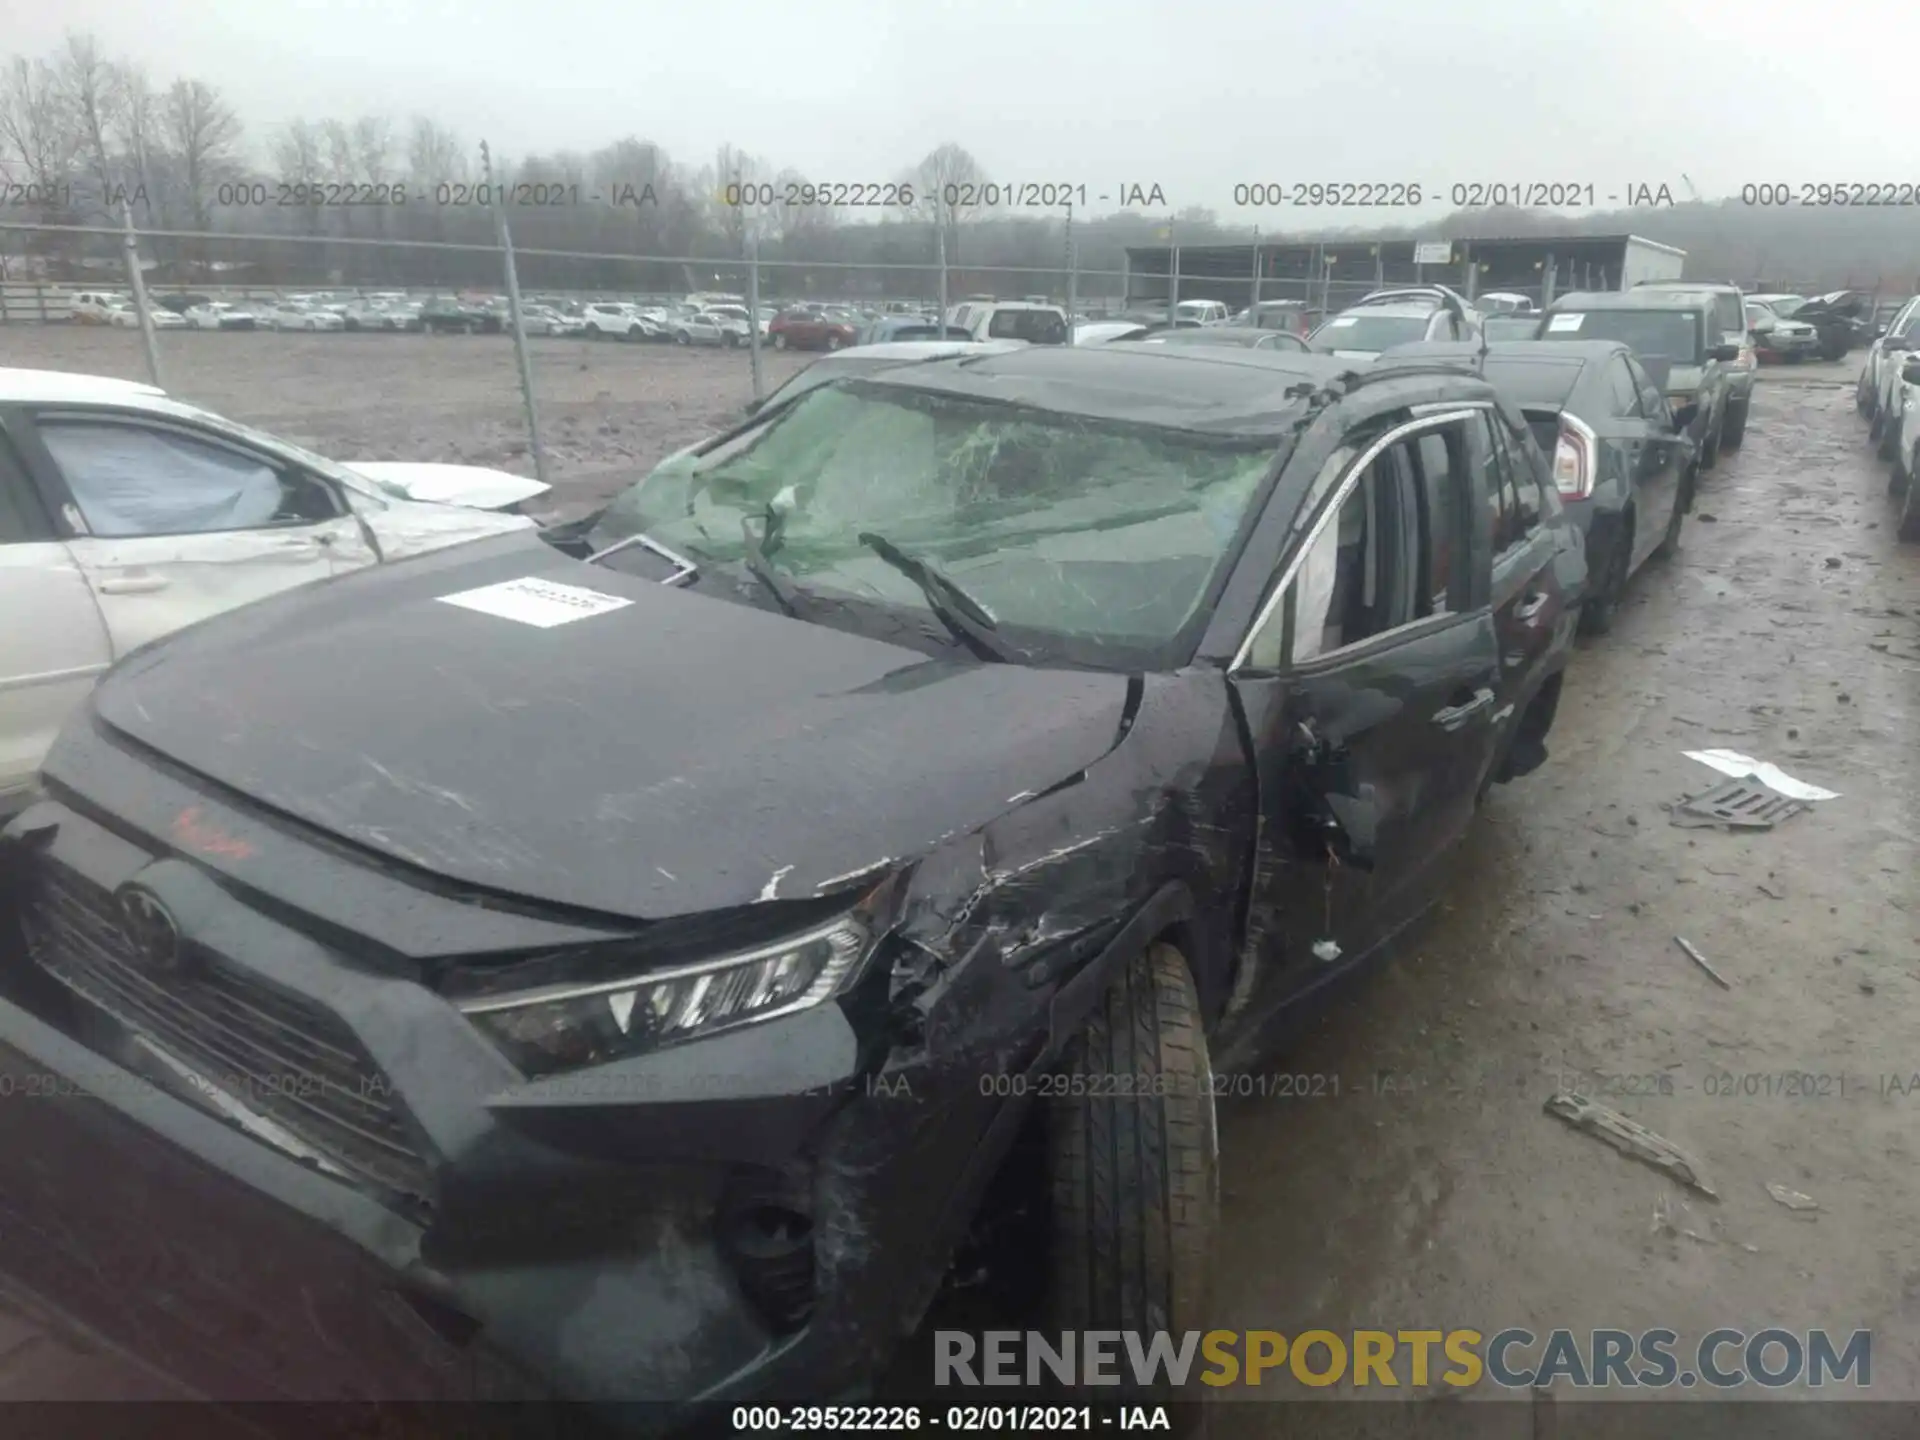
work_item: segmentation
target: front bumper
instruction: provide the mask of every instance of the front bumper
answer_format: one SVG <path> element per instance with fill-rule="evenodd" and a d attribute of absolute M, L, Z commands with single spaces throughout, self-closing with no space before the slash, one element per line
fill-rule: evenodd
<path fill-rule="evenodd" d="M 335 1365 L 312 1373 L 291 1361 L 261 1370 L 288 1398 L 319 1399 L 379 1387 L 379 1398 L 446 1397 L 482 1376 L 494 1388 L 599 1403 L 656 1402 L 627 1421 L 662 1430 L 739 1400 L 816 1401 L 849 1395 L 878 1369 L 930 1300 L 1019 1104 L 983 1095 L 975 1072 L 937 1074 L 909 1058 L 865 1080 L 850 1019 L 833 1004 L 617 1065 L 529 1084 L 441 998 L 206 867 L 103 828 L 56 796 L 18 816 L 0 853 L 41 967 L 4 957 L 0 966 L 71 1003 L 37 1012 L 0 1000 L 0 1066 L 26 1067 L 58 1105 L 2 1106 L 14 1161 L 0 1171 L 0 1272 L 31 1273 L 35 1289 L 87 1304 L 86 1321 L 215 1398 L 258 1394 L 233 1378 L 255 1364 L 205 1317 L 231 1315 L 250 1345 Z M 135 876 L 178 917 L 203 978 L 151 978 L 99 923 L 115 890 Z M 265 844 L 261 821 L 147 771 L 157 814 L 196 806 L 195 827 Z M 454 904 L 318 849 L 310 860 L 369 907 Z M 90 784 L 117 789 L 137 762 L 107 743 L 89 743 Z M 799 1249 L 748 1227 L 798 1214 L 812 1225 Z M 153 1054 L 143 1034 L 225 1095 L 218 1100 Z M 87 1258 L 137 1247 L 139 1265 L 88 1272 Z M 54 1235 L 21 1256 L 12 1236 Z M 359 1390 L 327 1388 L 350 1371 Z"/>

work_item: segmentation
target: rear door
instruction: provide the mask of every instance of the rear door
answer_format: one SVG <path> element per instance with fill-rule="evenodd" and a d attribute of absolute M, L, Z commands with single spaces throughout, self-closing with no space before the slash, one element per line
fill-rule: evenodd
<path fill-rule="evenodd" d="M 84 577 L 106 625 L 116 660 L 154 639 L 222 611 L 365 564 L 372 559 L 357 521 L 332 485 L 280 459 L 185 422 L 136 412 L 96 408 L 46 407 L 31 411 L 19 434 L 21 456 L 66 535 L 66 550 Z"/>
<path fill-rule="evenodd" d="M 85 577 L 58 536 L 50 516 L 4 435 L 0 435 L 0 744 L 0 817 L 19 806 L 58 730 L 113 659 L 106 627 Z"/>
<path fill-rule="evenodd" d="M 1644 540 L 1649 553 L 1658 546 L 1674 505 L 1685 507 L 1691 500 L 1686 480 L 1693 460 L 1693 444 L 1672 425 L 1672 410 L 1661 385 L 1630 353 L 1620 359 L 1637 400 L 1636 412 L 1644 422 L 1645 471 L 1649 472 L 1649 508 L 1638 511 L 1660 527 Z"/>
<path fill-rule="evenodd" d="M 1318 520 L 1290 558 L 1230 674 L 1254 744 L 1261 832 L 1248 922 L 1264 1014 L 1370 952 L 1417 914 L 1429 898 L 1433 863 L 1468 824 L 1479 779 L 1489 768 L 1499 662 L 1483 567 L 1474 538 L 1467 423 L 1472 411 L 1422 417 L 1341 454 L 1321 481 Z M 1321 822 L 1338 813 L 1370 842 L 1372 869 L 1343 860 Z"/>
<path fill-rule="evenodd" d="M 1656 390 L 1651 398 L 1641 396 L 1641 378 L 1652 383 L 1642 370 L 1638 378 L 1628 356 L 1617 353 L 1602 363 L 1598 395 L 1604 396 L 1609 412 L 1604 421 L 1594 424 L 1603 445 L 1618 449 L 1620 467 L 1629 484 L 1635 519 L 1630 565 L 1637 568 L 1659 543 L 1679 494 L 1681 444 L 1672 432 L 1669 407 Z"/>
<path fill-rule="evenodd" d="M 1481 505 L 1482 538 L 1491 556 L 1491 608 L 1499 655 L 1495 684 L 1497 703 L 1490 718 L 1497 753 L 1542 678 L 1544 662 L 1559 632 L 1574 621 L 1571 599 L 1561 588 L 1553 565 L 1558 544 L 1545 521 L 1560 510 L 1558 499 L 1532 461 L 1537 451 L 1526 446 L 1523 427 L 1491 406 L 1476 410 L 1477 423 L 1468 425 L 1470 455 Z"/>

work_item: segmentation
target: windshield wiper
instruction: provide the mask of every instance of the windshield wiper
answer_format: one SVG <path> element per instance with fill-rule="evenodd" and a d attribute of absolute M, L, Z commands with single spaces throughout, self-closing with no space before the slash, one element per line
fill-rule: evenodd
<path fill-rule="evenodd" d="M 741 516 L 743 561 L 748 571 L 770 591 L 786 613 L 791 617 L 799 618 L 798 592 L 771 564 L 761 540 L 753 534 L 751 516 Z M 777 529 L 772 523 L 773 511 L 768 512 L 768 527 L 770 531 Z"/>
<path fill-rule="evenodd" d="M 921 590 L 931 610 L 956 637 L 984 659 L 1007 662 L 1025 658 L 1024 653 L 1012 648 L 995 634 L 999 621 L 985 606 L 931 562 L 910 554 L 875 532 L 861 532 L 857 538 L 861 544 L 873 550 L 879 558 L 914 582 Z"/>

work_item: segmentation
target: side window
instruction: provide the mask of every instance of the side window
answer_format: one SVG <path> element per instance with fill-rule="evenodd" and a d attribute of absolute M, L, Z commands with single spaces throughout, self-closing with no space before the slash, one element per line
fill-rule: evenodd
<path fill-rule="evenodd" d="M 23 542 L 46 538 L 38 497 L 31 492 L 30 483 L 23 468 L 18 464 L 4 438 L 0 438 L 0 545 Z"/>
<path fill-rule="evenodd" d="M 1606 363 L 1604 372 L 1611 398 L 1611 413 L 1616 417 L 1637 418 L 1642 415 L 1639 387 L 1627 365 L 1626 358 L 1617 354 Z"/>
<path fill-rule="evenodd" d="M 1424 528 L 1420 476 L 1412 439 L 1385 450 L 1356 477 L 1349 477 L 1347 494 L 1308 551 L 1288 591 L 1249 651 L 1249 663 L 1261 669 L 1316 660 L 1410 622 L 1433 610 L 1429 580 L 1431 543 Z"/>
<path fill-rule="evenodd" d="M 1508 487 L 1507 507 L 1510 515 L 1510 546 L 1522 544 L 1529 540 L 1542 524 L 1542 502 L 1538 477 L 1525 451 L 1512 441 L 1505 424 L 1496 413 L 1485 412 L 1493 445 L 1500 453 Z"/>
<path fill-rule="evenodd" d="M 1744 319 L 1742 297 L 1736 293 L 1725 293 L 1717 296 L 1720 329 L 1727 336 L 1744 336 L 1747 326 Z"/>
<path fill-rule="evenodd" d="M 243 530 L 318 521 L 341 513 L 333 494 L 317 481 L 292 471 L 284 473 L 262 457 L 175 430 L 115 421 L 62 419 L 40 421 L 38 431 L 93 536 L 118 538 Z"/>
<path fill-rule="evenodd" d="M 1471 452 L 1486 510 L 1485 522 L 1490 552 L 1497 560 L 1513 543 L 1516 520 L 1512 484 L 1507 473 L 1505 448 L 1498 444 L 1490 413 L 1482 411 L 1470 422 Z"/>
<path fill-rule="evenodd" d="M 1419 589 L 1420 614 L 1437 614 L 1460 608 L 1467 598 L 1468 577 L 1464 561 L 1471 551 L 1467 540 L 1472 491 L 1468 481 L 1468 452 L 1463 427 L 1456 423 L 1420 434 L 1413 449 L 1419 472 L 1419 497 L 1423 539 L 1423 564 Z"/>
<path fill-rule="evenodd" d="M 1664 394 L 1636 359 L 1630 355 L 1624 358 L 1626 366 L 1640 397 L 1640 413 L 1657 425 L 1670 420 L 1671 411 Z"/>

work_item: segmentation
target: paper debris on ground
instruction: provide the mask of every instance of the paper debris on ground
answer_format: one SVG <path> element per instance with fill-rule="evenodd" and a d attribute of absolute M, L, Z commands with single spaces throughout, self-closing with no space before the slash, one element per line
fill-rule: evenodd
<path fill-rule="evenodd" d="M 1774 765 L 1730 750 L 1683 751 L 1685 756 L 1735 778 L 1754 778 L 1785 797 L 1809 801 L 1823 801 L 1839 798 L 1838 793 L 1801 781 L 1787 774 Z"/>

